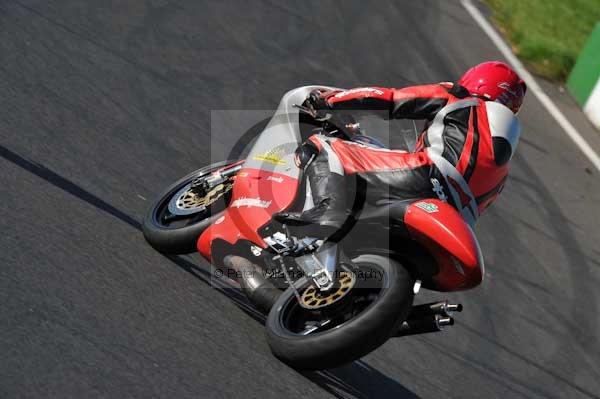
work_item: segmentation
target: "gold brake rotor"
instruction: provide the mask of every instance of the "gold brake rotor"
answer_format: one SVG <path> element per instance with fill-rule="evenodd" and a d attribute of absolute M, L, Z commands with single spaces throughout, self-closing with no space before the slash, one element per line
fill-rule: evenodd
<path fill-rule="evenodd" d="M 177 208 L 184 210 L 190 210 L 210 206 L 225 194 L 231 190 L 233 186 L 230 182 L 224 184 L 220 184 L 216 186 L 203 196 L 199 196 L 191 190 L 187 190 L 177 199 L 176 204 Z"/>
<path fill-rule="evenodd" d="M 310 286 L 304 290 L 300 297 L 301 304 L 304 308 L 311 309 L 316 309 L 330 305 L 340 300 L 354 287 L 356 280 L 355 274 L 347 271 L 342 271 L 338 280 L 330 291 L 326 292 L 322 292 L 313 285 Z"/>

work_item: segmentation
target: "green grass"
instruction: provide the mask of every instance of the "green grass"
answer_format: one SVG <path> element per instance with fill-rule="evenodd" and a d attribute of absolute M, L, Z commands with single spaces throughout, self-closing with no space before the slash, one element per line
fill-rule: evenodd
<path fill-rule="evenodd" d="M 580 51 L 596 23 L 600 20 L 600 0 L 485 0 L 492 9 L 494 22 L 511 43 L 515 52 L 521 60 L 525 62 L 533 72 L 549 79 L 561 81 L 565 80 L 575 62 Z"/>

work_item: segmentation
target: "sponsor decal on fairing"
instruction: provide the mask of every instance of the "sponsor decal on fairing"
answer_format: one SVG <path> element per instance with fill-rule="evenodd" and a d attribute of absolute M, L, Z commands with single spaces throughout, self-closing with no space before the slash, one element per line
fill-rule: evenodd
<path fill-rule="evenodd" d="M 424 202 L 419 202 L 414 205 L 428 213 L 434 213 L 439 212 L 439 210 L 438 206 L 432 203 L 426 202 L 422 201 Z"/>
<path fill-rule="evenodd" d="M 251 207 L 268 208 L 270 205 L 272 201 L 268 201 L 262 200 L 259 198 L 251 198 L 241 197 L 243 198 L 239 198 L 232 202 L 230 206 L 238 208 L 243 207 Z"/>
<path fill-rule="evenodd" d="M 266 162 L 275 165 L 285 165 L 286 161 L 283 158 L 282 150 L 278 147 L 268 151 L 263 154 L 258 154 L 253 157 L 254 160 Z"/>

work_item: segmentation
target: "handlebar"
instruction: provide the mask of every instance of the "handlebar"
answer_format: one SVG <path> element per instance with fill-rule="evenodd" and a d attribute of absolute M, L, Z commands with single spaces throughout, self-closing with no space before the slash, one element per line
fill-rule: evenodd
<path fill-rule="evenodd" d="M 298 108 L 302 112 L 313 118 L 313 120 L 322 124 L 322 128 L 330 135 L 334 137 L 338 136 L 344 139 L 351 139 L 356 134 L 361 134 L 360 125 L 354 118 L 349 115 L 344 115 L 345 117 L 329 112 L 322 111 L 322 115 L 318 110 L 303 105 L 293 104 L 293 107 Z"/>

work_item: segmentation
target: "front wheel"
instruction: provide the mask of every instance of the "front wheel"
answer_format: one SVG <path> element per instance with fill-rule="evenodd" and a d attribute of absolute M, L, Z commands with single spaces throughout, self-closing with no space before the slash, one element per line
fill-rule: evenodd
<path fill-rule="evenodd" d="M 360 358 L 383 344 L 406 318 L 412 305 L 414 280 L 402 265 L 391 259 L 377 255 L 361 255 L 352 260 L 353 268 L 341 269 L 337 291 L 327 294 L 321 294 L 313 286 L 311 280 L 304 278 L 295 283 L 299 295 L 290 287 L 282 294 L 269 313 L 266 324 L 268 343 L 276 357 L 293 367 L 300 369 L 312 370 L 336 367 Z M 299 300 L 304 302 L 302 307 Z"/>
<path fill-rule="evenodd" d="M 234 180 L 230 179 L 212 188 L 207 192 L 197 193 L 191 189 L 192 181 L 200 176 L 207 175 L 234 163 L 236 161 L 223 161 L 205 167 L 189 174 L 167 188 L 151 206 L 143 221 L 142 228 L 145 239 L 151 246 L 160 252 L 170 254 L 184 254 L 196 251 L 196 242 L 201 233 L 216 220 L 227 206 L 231 195 Z"/>

